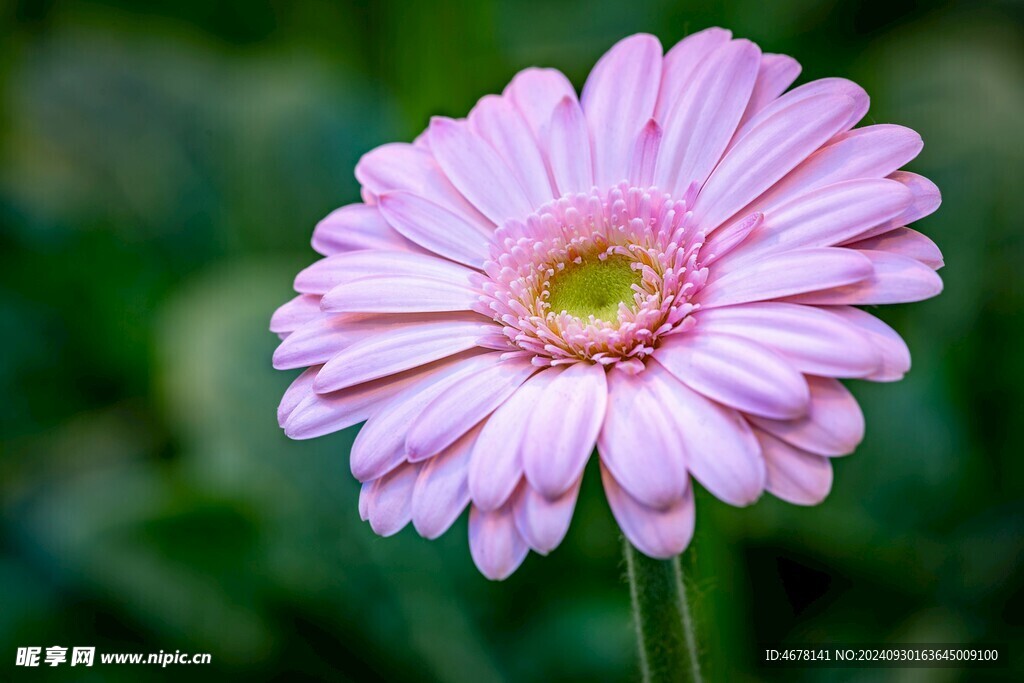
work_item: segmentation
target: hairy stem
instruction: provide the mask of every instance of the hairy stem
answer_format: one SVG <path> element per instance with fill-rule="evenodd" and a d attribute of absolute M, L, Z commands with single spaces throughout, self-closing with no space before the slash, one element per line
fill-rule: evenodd
<path fill-rule="evenodd" d="M 644 683 L 684 682 L 698 683 L 702 680 L 698 658 L 695 628 L 691 616 L 678 555 L 670 560 L 655 560 L 638 551 L 624 538 L 623 545 L 631 592 L 634 621 L 636 628 Z"/>

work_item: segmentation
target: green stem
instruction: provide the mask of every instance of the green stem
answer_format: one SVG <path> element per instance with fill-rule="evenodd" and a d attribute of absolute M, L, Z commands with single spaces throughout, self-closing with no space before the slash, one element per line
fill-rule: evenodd
<path fill-rule="evenodd" d="M 655 560 L 638 551 L 625 538 L 623 542 L 644 683 L 682 682 L 695 683 L 702 681 L 697 653 L 697 644 L 694 625 L 691 617 L 678 556 L 668 560 Z"/>

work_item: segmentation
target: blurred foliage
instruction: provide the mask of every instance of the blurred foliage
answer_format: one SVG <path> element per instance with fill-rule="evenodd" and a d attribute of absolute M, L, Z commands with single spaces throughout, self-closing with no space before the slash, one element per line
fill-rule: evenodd
<path fill-rule="evenodd" d="M 310 442 L 290 442 L 277 430 L 273 409 L 289 377 L 270 369 L 269 313 L 289 296 L 291 275 L 314 257 L 307 243 L 315 220 L 359 196 L 351 168 L 362 153 L 383 141 L 413 138 L 433 113 L 463 115 L 482 94 L 499 91 L 517 70 L 533 64 L 559 66 L 580 86 L 594 60 L 622 35 L 646 29 L 669 44 L 714 23 L 803 62 L 802 81 L 832 74 L 854 78 L 874 96 L 869 121 L 902 123 L 921 131 L 927 148 L 910 168 L 934 179 L 945 193 L 941 211 L 919 224 L 946 252 L 945 293 L 934 301 L 880 312 L 909 340 L 915 370 L 899 385 L 852 384 L 869 421 L 868 437 L 856 455 L 837 463 L 834 493 L 822 506 L 807 511 L 767 498 L 740 511 L 700 494 L 698 534 L 688 558 L 711 680 L 998 680 L 1011 671 L 757 670 L 757 646 L 764 643 L 916 641 L 1002 644 L 1008 657 L 1024 644 L 1021 557 L 1024 550 L 1024 445 L 1017 431 L 1024 402 L 1024 287 L 1021 280 L 1024 155 L 1024 11 L 1019 3 L 821 2 L 806 0 L 711 2 L 471 2 L 269 1 L 23 2 L 0 5 L 0 392 L 5 398 L 0 416 L 0 667 L 34 680 L 165 680 L 168 673 L 145 667 L 13 670 L 16 646 L 93 645 L 104 652 L 210 651 L 214 665 L 184 670 L 194 680 L 574 681 L 636 679 L 636 666 L 617 533 L 591 471 L 567 542 L 547 559 L 534 556 L 506 583 L 490 584 L 471 566 L 463 520 L 436 543 L 419 539 L 411 529 L 384 541 L 359 520 L 346 454 L 355 430 Z"/>

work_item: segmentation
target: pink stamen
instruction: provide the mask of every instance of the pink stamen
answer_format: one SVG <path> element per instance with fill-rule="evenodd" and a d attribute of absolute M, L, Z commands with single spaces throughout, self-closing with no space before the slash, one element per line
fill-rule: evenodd
<path fill-rule="evenodd" d="M 478 282 L 482 294 L 475 309 L 504 326 L 504 338 L 495 335 L 488 339 L 489 348 L 503 343 L 510 353 L 532 354 L 531 362 L 537 366 L 560 365 L 584 361 L 618 366 L 631 373 L 643 370 L 643 361 L 657 346 L 659 338 L 691 326 L 690 315 L 697 307 L 689 301 L 706 282 L 707 269 L 697 262 L 704 235 L 691 224 L 692 214 L 686 209 L 693 201 L 676 200 L 654 188 L 631 187 L 624 182 L 605 193 L 598 191 L 564 196 L 547 204 L 523 221 L 508 221 L 494 233 L 490 257 Z M 583 319 L 551 308 L 548 302 L 550 281 L 554 275 L 586 258 L 606 259 L 612 256 L 627 259 L 642 276 L 631 301 L 619 304 L 617 320 Z"/>

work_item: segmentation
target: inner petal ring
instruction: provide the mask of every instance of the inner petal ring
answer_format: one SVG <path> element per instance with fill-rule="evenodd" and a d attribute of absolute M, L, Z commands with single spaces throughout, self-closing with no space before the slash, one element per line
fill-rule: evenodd
<path fill-rule="evenodd" d="M 563 196 L 522 220 L 510 220 L 497 229 L 479 284 L 482 295 L 475 309 L 501 324 L 508 351 L 530 355 L 534 364 L 541 366 L 586 362 L 623 365 L 624 370 L 642 371 L 644 359 L 655 349 L 659 338 L 692 325 L 692 297 L 705 283 L 708 269 L 700 267 L 698 257 L 705 236 L 692 225 L 685 200 L 677 200 L 653 188 L 637 188 L 624 183 L 609 190 Z"/>

